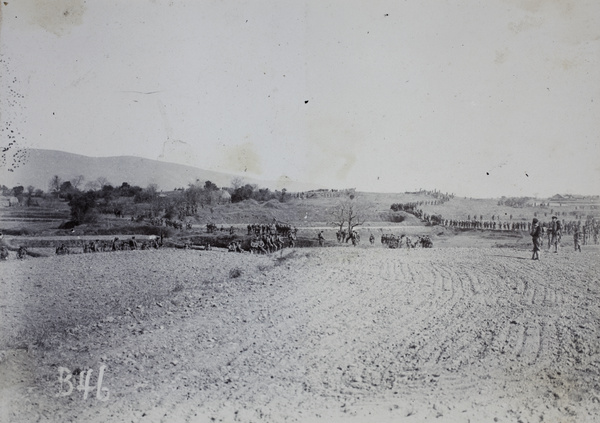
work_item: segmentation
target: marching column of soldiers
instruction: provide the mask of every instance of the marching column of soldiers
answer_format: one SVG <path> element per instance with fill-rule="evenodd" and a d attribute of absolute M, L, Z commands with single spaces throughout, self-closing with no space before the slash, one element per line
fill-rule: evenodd
<path fill-rule="evenodd" d="M 146 241 L 137 241 L 134 235 L 130 239 L 124 240 L 120 240 L 116 237 L 110 241 L 96 239 L 96 240 L 84 242 L 82 252 L 86 254 L 90 253 L 116 251 L 158 249 L 163 245 L 162 237 L 152 236 Z M 71 249 L 63 243 L 55 249 L 56 255 L 66 255 L 71 253 Z"/>
<path fill-rule="evenodd" d="M 442 225 L 448 227 L 453 227 L 471 229 L 478 229 L 504 231 L 517 231 L 531 232 L 531 222 L 514 222 L 495 220 L 490 221 L 481 219 L 467 219 L 463 220 L 451 219 L 443 219 Z M 599 222 L 594 218 L 589 217 L 586 221 L 561 221 L 563 232 L 569 235 L 573 234 L 578 228 L 582 233 L 582 239 L 583 245 L 593 242 L 594 244 L 598 244 L 598 235 L 600 228 Z M 547 234 L 552 221 L 540 222 L 543 232 Z"/>

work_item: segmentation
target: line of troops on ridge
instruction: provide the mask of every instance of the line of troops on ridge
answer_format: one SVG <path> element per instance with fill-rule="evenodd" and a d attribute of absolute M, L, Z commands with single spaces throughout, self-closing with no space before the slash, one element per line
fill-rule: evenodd
<path fill-rule="evenodd" d="M 484 229 L 495 230 L 531 232 L 532 226 L 532 222 L 507 222 L 478 220 L 474 219 L 468 220 L 449 220 L 447 219 L 443 221 L 443 225 L 449 227 L 453 227 L 475 229 Z M 584 221 L 561 221 L 563 231 L 568 235 L 574 234 L 577 229 L 582 235 L 583 246 L 590 243 L 598 244 L 598 235 L 600 231 L 600 223 L 594 218 L 589 218 Z M 541 222 L 540 225 L 544 234 L 548 234 L 548 229 L 552 222 Z"/>

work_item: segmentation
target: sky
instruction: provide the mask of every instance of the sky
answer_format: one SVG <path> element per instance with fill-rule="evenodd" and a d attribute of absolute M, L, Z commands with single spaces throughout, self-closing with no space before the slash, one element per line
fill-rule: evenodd
<path fill-rule="evenodd" d="M 0 92 L 1 146 L 12 151 L 19 148 L 45 148 L 92 156 L 133 155 L 268 180 L 291 179 L 333 188 L 356 188 L 362 191 L 389 192 L 435 189 L 467 197 L 546 196 L 557 194 L 600 194 L 600 2 L 583 0 L 388 1 L 324 0 L 176 0 L 9 0 L 1 5 L 0 50 Z"/>

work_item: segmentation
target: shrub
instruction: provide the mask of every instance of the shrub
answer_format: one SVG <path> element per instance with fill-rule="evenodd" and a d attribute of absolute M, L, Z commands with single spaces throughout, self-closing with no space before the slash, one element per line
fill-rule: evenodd
<path fill-rule="evenodd" d="M 233 279 L 233 278 L 237 278 L 241 276 L 243 272 L 242 271 L 242 270 L 237 267 L 233 268 L 229 271 L 229 277 Z"/>

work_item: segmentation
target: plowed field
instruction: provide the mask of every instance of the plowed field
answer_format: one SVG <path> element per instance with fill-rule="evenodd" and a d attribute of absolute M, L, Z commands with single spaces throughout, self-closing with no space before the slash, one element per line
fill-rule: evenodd
<path fill-rule="evenodd" d="M 268 256 L 179 250 L 135 251 L 40 258 L 2 263 L 0 310 L 0 420 L 9 422 L 59 421 L 97 422 L 324 421 L 577 422 L 592 422 L 600 420 L 600 269 L 598 250 L 591 246 L 580 253 L 562 250 L 557 254 L 543 254 L 540 261 L 531 261 L 529 251 L 504 248 L 456 248 L 397 250 L 365 246 L 288 250 Z M 88 398 L 77 386 L 86 369 L 92 369 Z M 59 383 L 60 367 L 69 369 L 74 390 L 67 395 L 68 383 Z M 97 396 L 97 378 L 101 364 L 106 366 L 100 392 Z"/>

